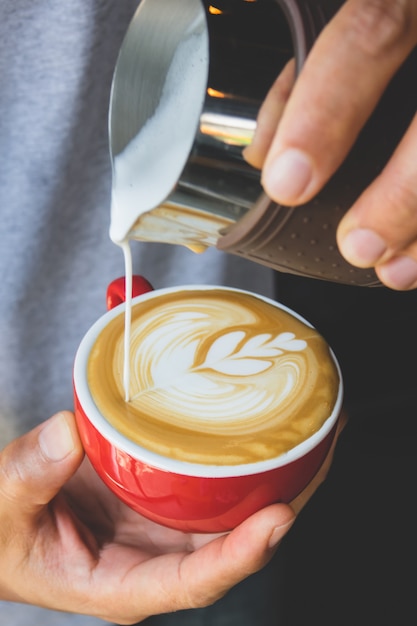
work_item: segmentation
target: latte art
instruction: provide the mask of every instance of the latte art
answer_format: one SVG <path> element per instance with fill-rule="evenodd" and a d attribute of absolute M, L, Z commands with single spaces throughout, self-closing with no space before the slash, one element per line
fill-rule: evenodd
<path fill-rule="evenodd" d="M 91 354 L 88 373 L 89 385 L 98 408 L 110 423 L 131 440 L 155 452 L 190 462 L 233 465 L 271 458 L 288 450 L 318 430 L 330 414 L 336 400 L 339 381 L 336 368 L 326 343 L 316 331 L 289 313 L 252 295 L 237 291 L 209 289 L 188 289 L 159 295 L 135 304 L 132 313 L 130 351 L 130 403 L 124 401 L 123 376 L 123 351 L 124 321 L 123 313 L 113 319 L 100 335 Z"/>
<path fill-rule="evenodd" d="M 270 411 L 283 404 L 299 384 L 302 364 L 284 353 L 280 346 L 289 350 L 306 349 L 305 341 L 296 340 L 292 334 L 282 334 L 273 339 L 270 334 L 252 335 L 250 331 L 236 330 L 222 332 L 218 306 L 211 311 L 200 311 L 197 304 L 194 312 L 188 312 L 182 303 L 167 313 L 163 311 L 147 322 L 135 326 L 131 339 L 131 348 L 134 355 L 131 366 L 132 380 L 130 391 L 131 402 L 137 409 L 152 413 L 164 407 L 167 422 L 181 426 L 189 425 L 202 431 L 217 431 L 219 422 L 226 424 L 233 430 L 235 424 L 240 431 L 254 418 L 265 420 Z M 256 374 L 264 373 L 257 384 Z M 279 369 L 274 376 L 275 363 Z"/>

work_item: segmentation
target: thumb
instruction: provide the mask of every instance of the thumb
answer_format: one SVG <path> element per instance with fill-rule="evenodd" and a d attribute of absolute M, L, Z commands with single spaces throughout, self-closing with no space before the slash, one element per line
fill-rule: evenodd
<path fill-rule="evenodd" d="M 42 424 L 23 436 L 10 443 L 0 454 L 0 507 L 7 506 L 7 514 L 21 516 L 23 512 L 30 516 L 36 515 L 41 509 L 53 499 L 63 485 L 73 474 L 79 466 L 83 457 L 83 451 L 76 427 L 74 415 L 70 412 L 66 411 L 58 413 Z"/>

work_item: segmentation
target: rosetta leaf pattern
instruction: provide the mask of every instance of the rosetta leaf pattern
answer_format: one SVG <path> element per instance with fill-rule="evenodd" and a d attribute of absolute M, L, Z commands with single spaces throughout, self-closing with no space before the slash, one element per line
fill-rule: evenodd
<path fill-rule="evenodd" d="M 297 339 L 294 333 L 287 332 L 279 334 L 275 337 L 269 333 L 260 334 L 245 340 L 247 334 L 243 331 L 232 331 L 215 340 L 208 351 L 203 367 L 209 368 L 219 373 L 229 375 L 254 375 L 267 370 L 272 365 L 271 361 L 285 353 L 302 351 L 308 346 L 304 340 Z"/>

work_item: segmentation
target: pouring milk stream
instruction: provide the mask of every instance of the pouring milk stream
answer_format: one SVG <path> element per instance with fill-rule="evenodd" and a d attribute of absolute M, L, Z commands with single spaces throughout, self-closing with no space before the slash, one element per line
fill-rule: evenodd
<path fill-rule="evenodd" d="M 132 295 L 132 260 L 129 240 L 131 227 L 136 224 L 135 240 L 137 238 L 137 223 L 141 215 L 158 205 L 167 197 L 176 183 L 181 172 L 183 154 L 191 150 L 194 135 L 189 134 L 190 120 L 194 117 L 195 129 L 199 122 L 199 113 L 202 108 L 207 79 L 207 71 L 208 43 L 206 31 L 196 21 L 189 31 L 189 35 L 178 45 L 169 69 L 158 106 L 153 115 L 128 144 L 122 152 L 113 158 L 113 173 L 110 236 L 111 240 L 122 248 L 125 263 L 126 293 L 123 384 L 125 392 L 125 400 L 129 402 L 129 392 L 130 370 L 129 359 Z M 190 58 L 196 59 L 190 64 Z"/>

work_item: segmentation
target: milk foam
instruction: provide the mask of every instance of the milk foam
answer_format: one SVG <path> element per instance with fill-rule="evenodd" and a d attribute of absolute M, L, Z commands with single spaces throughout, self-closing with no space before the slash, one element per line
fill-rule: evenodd
<path fill-rule="evenodd" d="M 159 103 L 154 113 L 121 153 L 113 157 L 113 174 L 110 237 L 116 244 L 124 241 L 133 225 L 142 214 L 156 207 L 165 200 L 176 184 L 187 159 L 193 143 L 204 101 L 208 74 L 208 38 L 206 26 L 200 19 L 196 19 L 177 48 L 168 71 Z"/>
<path fill-rule="evenodd" d="M 187 303 L 185 309 L 179 304 L 172 310 L 156 312 L 149 321 L 134 325 L 131 337 L 131 351 L 134 356 L 131 366 L 130 402 L 139 409 L 154 412 L 155 406 L 167 413 L 166 421 L 181 426 L 188 422 L 192 423 L 194 428 L 211 429 L 211 424 L 231 424 L 238 419 L 240 432 L 245 421 L 249 423 L 255 418 L 263 420 L 274 407 L 282 405 L 300 383 L 304 359 L 297 359 L 295 352 L 305 350 L 307 346 L 305 341 L 296 339 L 293 334 L 269 335 L 254 335 L 249 331 L 225 331 L 221 335 L 215 320 L 219 318 L 219 309 L 206 304 L 207 312 L 200 310 L 200 306 Z M 199 358 L 199 351 L 203 342 L 210 346 L 204 359 Z M 207 339 L 214 334 L 214 339 L 210 344 Z M 262 379 L 256 377 L 260 372 L 264 374 Z"/>

